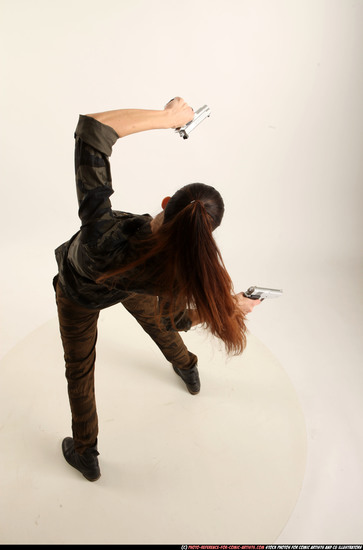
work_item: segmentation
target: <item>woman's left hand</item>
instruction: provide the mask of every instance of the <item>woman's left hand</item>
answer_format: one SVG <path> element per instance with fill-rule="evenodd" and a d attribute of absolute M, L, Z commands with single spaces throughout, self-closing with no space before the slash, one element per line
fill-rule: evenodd
<path fill-rule="evenodd" d="M 261 300 L 251 299 L 244 296 L 243 292 L 236 294 L 237 303 L 238 301 L 238 306 L 241 311 L 245 315 L 252 312 L 254 308 L 255 307 L 261 303 Z"/>

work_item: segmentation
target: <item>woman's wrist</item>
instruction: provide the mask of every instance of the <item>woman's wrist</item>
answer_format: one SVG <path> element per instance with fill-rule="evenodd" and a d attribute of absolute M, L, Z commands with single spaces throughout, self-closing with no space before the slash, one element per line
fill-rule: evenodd
<path fill-rule="evenodd" d="M 163 111 L 159 111 L 160 115 L 160 118 L 163 130 L 164 129 L 169 129 L 173 128 L 172 122 L 172 118 L 170 110 L 166 109 L 161 110 Z"/>

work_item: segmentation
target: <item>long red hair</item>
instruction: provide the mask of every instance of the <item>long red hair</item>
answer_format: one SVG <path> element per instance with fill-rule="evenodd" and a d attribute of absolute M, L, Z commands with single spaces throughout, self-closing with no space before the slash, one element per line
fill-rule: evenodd
<path fill-rule="evenodd" d="M 138 279 L 152 280 L 159 296 L 163 297 L 166 310 L 161 313 L 170 315 L 188 308 L 196 308 L 200 320 L 211 333 L 222 340 L 229 354 L 239 354 L 244 350 L 246 343 L 246 334 L 245 317 L 238 307 L 231 279 L 226 269 L 219 249 L 212 234 L 214 229 L 221 223 L 224 211 L 222 196 L 213 187 L 199 183 L 187 185 L 175 193 L 166 206 L 164 213 L 164 222 L 156 231 L 137 244 L 139 248 L 138 259 L 128 264 L 106 273 L 99 278 L 98 282 L 112 281 L 136 267 L 145 267 L 136 271 Z"/>

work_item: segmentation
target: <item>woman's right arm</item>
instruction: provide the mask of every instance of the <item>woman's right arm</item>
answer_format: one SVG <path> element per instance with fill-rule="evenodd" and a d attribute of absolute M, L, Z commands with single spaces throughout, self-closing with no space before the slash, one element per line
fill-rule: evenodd
<path fill-rule="evenodd" d="M 236 295 L 237 302 L 237 306 L 244 315 L 247 315 L 252 312 L 254 308 L 261 303 L 261 300 L 253 300 L 245 297 L 243 293 L 240 293 Z M 190 309 L 186 311 L 191 321 L 191 327 L 197 326 L 197 325 L 202 323 L 199 317 L 198 313 L 196 309 Z"/>
<path fill-rule="evenodd" d="M 154 129 L 161 129 L 178 128 L 183 126 L 194 118 L 194 111 L 182 98 L 176 97 L 167 104 L 163 110 L 124 109 L 109 111 L 87 115 L 114 129 L 120 138 L 131 134 Z"/>

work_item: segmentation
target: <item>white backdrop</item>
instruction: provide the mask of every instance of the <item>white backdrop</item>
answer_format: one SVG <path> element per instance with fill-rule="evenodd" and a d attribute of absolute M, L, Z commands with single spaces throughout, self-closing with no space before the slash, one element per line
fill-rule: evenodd
<path fill-rule="evenodd" d="M 200 181 L 217 186 L 226 201 L 226 219 L 217 236 L 238 291 L 252 284 L 279 286 L 284 282 L 274 268 L 292 254 L 298 259 L 355 257 L 360 229 L 362 118 L 362 2 L 353 0 L 162 1 L 82 0 L 61 2 L 2 0 L 2 170 L 3 210 L 1 218 L 3 242 L 2 299 L 16 316 L 2 320 L 3 350 L 54 312 L 49 280 L 56 269 L 52 250 L 79 229 L 73 173 L 73 133 L 79 113 L 126 107 L 162 108 L 166 101 L 178 94 L 196 108 L 205 103 L 211 107 L 212 115 L 186 142 L 170 131 L 133 136 L 117 144 L 113 155 L 114 207 L 131 211 L 157 213 L 161 197 L 188 182 Z"/>
<path fill-rule="evenodd" d="M 217 187 L 226 201 L 226 217 L 216 236 L 238 292 L 253 284 L 281 288 L 301 299 L 298 315 L 317 323 L 327 342 L 335 338 L 324 332 L 324 323 L 316 321 L 319 310 L 319 292 L 335 300 L 327 314 L 346 328 L 344 316 L 345 306 L 334 305 L 346 299 L 351 309 L 357 301 L 350 293 L 349 282 L 338 291 L 326 273 L 342 273 L 349 264 L 349 273 L 360 274 L 362 241 L 363 49 L 363 2 L 359 0 L 160 0 L 64 0 L 60 2 L 43 0 L 1 0 L 2 98 L 1 145 L 2 188 L 1 351 L 2 356 L 24 336 L 56 315 L 51 280 L 56 271 L 53 249 L 79 229 L 73 171 L 73 134 L 79 113 L 129 107 L 158 109 L 177 94 L 185 98 L 195 109 L 208 103 L 213 113 L 185 142 L 170 130 L 135 135 L 118 142 L 111 159 L 115 192 L 113 208 L 142 213 L 158 213 L 161 198 L 188 182 L 200 181 Z M 282 334 L 293 321 L 281 301 L 279 318 L 270 306 L 257 313 L 252 324 L 276 352 L 281 351 Z M 307 383 L 297 365 L 292 365 L 290 375 L 296 383 Z M 316 295 L 315 309 L 304 308 L 304 299 Z M 291 339 L 279 356 L 284 360 L 287 349 L 299 355 Z M 352 324 L 355 342 L 359 338 L 358 325 Z M 355 320 L 361 310 L 354 309 Z"/>

